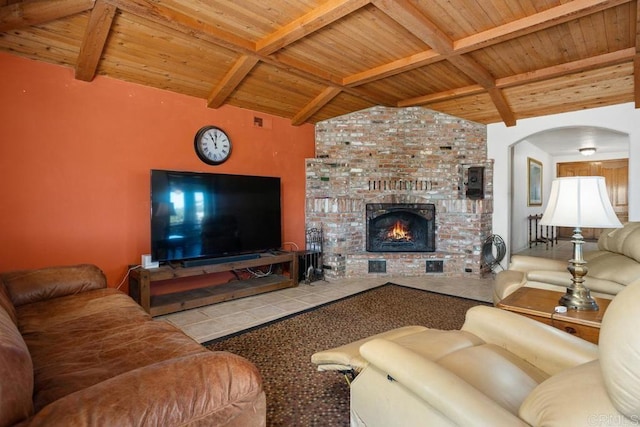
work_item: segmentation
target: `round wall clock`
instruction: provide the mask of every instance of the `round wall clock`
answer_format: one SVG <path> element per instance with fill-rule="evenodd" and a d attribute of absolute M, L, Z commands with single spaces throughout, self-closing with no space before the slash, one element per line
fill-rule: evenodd
<path fill-rule="evenodd" d="M 217 165 L 226 161 L 231 156 L 232 145 L 228 136 L 221 128 L 214 126 L 205 126 L 198 130 L 194 139 L 194 146 L 196 153 L 201 160 L 206 163 L 212 165 Z"/>

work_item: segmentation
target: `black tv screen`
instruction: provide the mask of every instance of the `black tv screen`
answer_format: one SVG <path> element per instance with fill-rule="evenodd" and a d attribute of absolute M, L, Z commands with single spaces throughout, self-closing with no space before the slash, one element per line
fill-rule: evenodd
<path fill-rule="evenodd" d="M 151 170 L 151 247 L 152 259 L 159 262 L 221 257 L 274 250 L 281 248 L 281 178 L 254 176 L 160 170 Z"/>

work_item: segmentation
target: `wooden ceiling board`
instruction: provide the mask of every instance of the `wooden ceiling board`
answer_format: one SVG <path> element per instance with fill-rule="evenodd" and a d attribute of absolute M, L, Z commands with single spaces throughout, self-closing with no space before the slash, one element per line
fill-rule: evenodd
<path fill-rule="evenodd" d="M 283 70 L 265 64 L 261 64 L 256 66 L 229 98 L 228 102 L 233 105 L 244 108 L 256 109 L 255 106 L 264 106 L 257 110 L 285 117 L 292 117 L 325 88 L 315 83 L 304 80 Z"/>
<path fill-rule="evenodd" d="M 141 68 L 140 63 L 136 60 L 121 59 L 116 63 L 106 62 L 100 66 L 100 75 L 109 76 L 109 77 L 117 75 L 117 79 L 158 89 L 165 90 L 189 96 L 200 98 L 205 98 L 210 90 L 210 87 L 193 81 L 183 81 L 181 78 L 169 75 L 163 70 L 147 66 Z"/>
<path fill-rule="evenodd" d="M 474 81 L 462 73 L 458 72 L 456 68 L 446 61 L 442 61 L 437 63 L 377 81 L 360 86 L 372 92 L 382 93 L 394 98 L 397 102 L 404 99 L 446 91 L 453 88 L 469 86 L 475 83 Z"/>
<path fill-rule="evenodd" d="M 130 82 L 201 98 L 205 97 L 210 93 L 212 86 L 211 79 L 217 64 L 214 59 L 204 55 L 206 51 L 198 48 L 201 43 L 195 43 L 179 33 L 173 31 L 160 33 L 152 31 L 153 25 L 147 25 L 131 15 L 121 14 L 115 18 L 110 35 L 101 56 L 97 74 L 109 76 Z M 219 67 L 219 75 L 225 71 L 225 67 Z"/>
<path fill-rule="evenodd" d="M 221 79 L 227 71 L 237 59 L 238 53 L 222 48 L 215 48 L 209 43 L 202 40 L 198 40 L 173 30 L 158 31 L 157 24 L 149 23 L 133 15 L 121 14 L 114 21 L 108 41 L 103 52 L 103 61 L 117 64 L 120 58 L 141 62 L 147 67 L 165 71 L 167 75 L 180 77 L 184 80 L 192 80 L 208 82 L 208 86 L 212 85 L 213 80 Z"/>
<path fill-rule="evenodd" d="M 520 118 L 630 101 L 640 106 L 639 76 L 634 75 L 634 62 L 639 65 L 638 0 L 437 0 L 212 0 L 117 0 L 83 1 L 39 0 L 36 8 L 32 0 L 0 1 L 0 51 L 74 68 L 77 79 L 88 81 L 98 74 L 202 98 L 206 105 L 216 109 L 226 103 L 289 118 L 293 124 L 312 123 L 375 105 L 403 107 L 420 105 L 482 123 L 503 122 L 510 127 Z"/>
<path fill-rule="evenodd" d="M 560 1 L 528 0 L 516 1 L 494 0 L 473 1 L 463 0 L 420 0 L 417 7 L 423 14 L 440 28 L 453 40 L 458 40 L 472 35 L 543 11 L 558 5 Z"/>
<path fill-rule="evenodd" d="M 581 59 L 590 55 L 581 56 L 567 54 L 576 51 L 567 49 L 570 39 L 566 34 L 559 34 L 557 27 L 542 32 L 528 35 L 469 53 L 471 57 L 484 67 L 496 78 L 506 77 Z"/>
<path fill-rule="evenodd" d="M 325 120 L 373 107 L 375 106 L 375 104 L 369 103 L 362 99 L 343 92 L 337 96 L 322 109 L 310 117 L 310 121 L 314 123 Z"/>
<path fill-rule="evenodd" d="M 436 111 L 443 112 L 450 115 L 485 124 L 500 122 L 501 118 L 490 97 L 487 93 L 461 97 L 452 98 L 445 101 L 431 103 L 423 106 Z"/>
<path fill-rule="evenodd" d="M 197 0 L 186 1 L 176 0 L 162 0 L 161 3 L 172 9 L 183 13 L 188 16 L 198 19 L 213 25 L 222 30 L 231 33 L 255 43 L 281 27 L 321 5 L 323 1 L 285 1 L 267 2 L 260 0 L 218 0 L 214 2 Z"/>
<path fill-rule="evenodd" d="M 605 15 L 610 15 L 615 22 L 619 14 L 612 10 L 597 13 L 587 18 L 572 21 L 485 48 L 477 50 L 469 54 L 496 78 L 501 78 L 532 71 L 539 69 L 600 55 L 609 51 L 617 51 L 633 46 L 634 41 L 629 30 L 627 19 L 621 26 L 604 23 Z M 606 31 L 607 28 L 617 28 L 612 34 Z M 627 9 L 629 5 L 624 5 L 614 9 Z"/>
<path fill-rule="evenodd" d="M 575 110 L 593 108 L 627 102 L 633 102 L 633 68 L 632 64 L 627 63 L 590 71 L 572 74 L 556 78 L 503 90 L 519 118 L 533 117 L 561 112 L 569 105 Z"/>
<path fill-rule="evenodd" d="M 71 17 L 36 26 L 23 28 L 5 33 L 0 33 L 0 49 L 36 60 L 68 66 L 75 65 L 88 18 L 88 13 L 82 13 Z"/>
<path fill-rule="evenodd" d="M 428 49 L 428 46 L 373 6 L 370 5 L 359 10 L 357 14 L 351 14 L 303 39 L 296 42 L 284 49 L 278 55 L 285 60 L 291 58 L 298 61 L 305 61 L 342 78 Z"/>

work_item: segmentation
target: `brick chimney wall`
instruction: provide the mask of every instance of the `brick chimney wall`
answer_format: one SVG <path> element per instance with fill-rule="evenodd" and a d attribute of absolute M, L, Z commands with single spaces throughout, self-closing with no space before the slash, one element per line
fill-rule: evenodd
<path fill-rule="evenodd" d="M 324 234 L 323 262 L 325 276 L 329 279 L 370 275 L 383 276 L 435 275 L 446 276 L 483 276 L 488 269 L 480 264 L 483 241 L 491 235 L 493 162 L 486 160 L 486 126 L 419 107 L 403 108 L 375 107 L 322 122 L 316 124 L 316 158 L 306 160 L 306 227 L 322 227 Z M 433 203 L 436 207 L 436 251 L 416 253 L 366 253 L 366 230 L 365 207 L 366 203 Z M 484 166 L 484 199 L 471 199 L 465 196 L 469 167 Z M 430 272 L 434 261 L 441 264 L 442 271 Z M 378 268 L 371 272 L 371 260 Z M 380 261 L 384 267 L 381 272 Z"/>

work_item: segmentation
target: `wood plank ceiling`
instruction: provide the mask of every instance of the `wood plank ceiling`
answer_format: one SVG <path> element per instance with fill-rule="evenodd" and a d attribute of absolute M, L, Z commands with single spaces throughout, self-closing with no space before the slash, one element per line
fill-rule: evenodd
<path fill-rule="evenodd" d="M 637 0 L 252 0 L 0 0 L 0 50 L 18 55 L 74 68 L 76 79 L 90 81 L 98 74 L 202 98 L 211 109 L 227 104 L 289 118 L 293 124 L 312 123 L 377 105 L 396 107 L 422 106 L 481 123 L 503 122 L 512 127 L 518 119 L 627 102 L 640 106 L 640 41 Z"/>

